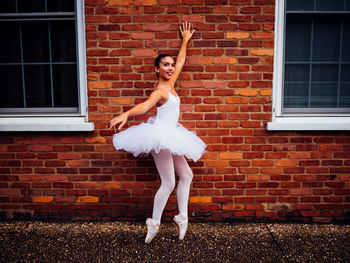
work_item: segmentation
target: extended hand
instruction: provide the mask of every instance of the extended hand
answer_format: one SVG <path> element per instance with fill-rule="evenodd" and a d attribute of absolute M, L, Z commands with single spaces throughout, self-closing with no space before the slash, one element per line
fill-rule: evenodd
<path fill-rule="evenodd" d="M 125 124 L 128 118 L 128 115 L 125 113 L 122 114 L 114 118 L 110 121 L 110 126 L 109 130 L 114 130 L 112 131 L 116 132 L 115 126 L 119 123 L 121 123 L 118 128 L 120 130 Z"/>
<path fill-rule="evenodd" d="M 191 31 L 191 23 L 190 23 L 184 22 L 186 23 L 183 23 L 182 27 L 180 26 L 179 28 L 180 30 L 184 41 L 189 41 L 192 37 L 195 31 L 193 28 Z"/>

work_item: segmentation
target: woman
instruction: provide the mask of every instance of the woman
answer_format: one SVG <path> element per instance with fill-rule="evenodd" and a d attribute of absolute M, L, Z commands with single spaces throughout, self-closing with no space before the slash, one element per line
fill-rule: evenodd
<path fill-rule="evenodd" d="M 174 218 L 179 227 L 179 240 L 184 239 L 188 224 L 188 203 L 190 188 L 193 176 L 192 172 L 184 156 L 193 160 L 196 162 L 205 152 L 206 144 L 192 132 L 188 131 L 182 125 L 178 123 L 180 103 L 180 99 L 174 88 L 175 83 L 180 74 L 186 59 L 186 48 L 195 31 L 191 29 L 191 24 L 186 22 L 179 28 L 183 39 L 181 47 L 175 64 L 173 58 L 168 55 L 161 55 L 156 58 L 155 63 L 155 71 L 158 77 L 158 82 L 156 87 L 147 100 L 135 106 L 131 109 L 112 119 L 110 123 L 110 129 L 115 131 L 116 126 L 119 124 L 119 130 L 123 127 L 129 117 L 144 114 L 155 105 L 157 105 L 157 116 L 151 118 L 145 123 L 128 128 L 128 129 L 113 136 L 113 144 L 117 150 L 123 150 L 133 153 L 134 157 L 151 153 L 154 159 L 159 174 L 161 179 L 161 185 L 156 194 L 154 201 L 152 218 L 148 218 L 146 222 L 148 230 L 145 243 L 150 243 L 157 233 L 160 225 L 162 213 L 169 197 L 175 186 L 175 172 L 179 176 L 179 180 L 177 190 L 177 197 L 179 212 Z"/>

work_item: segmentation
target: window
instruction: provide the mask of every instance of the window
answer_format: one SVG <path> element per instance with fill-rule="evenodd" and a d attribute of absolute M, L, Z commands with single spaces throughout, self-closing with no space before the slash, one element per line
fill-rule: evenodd
<path fill-rule="evenodd" d="M 93 130 L 93 123 L 86 123 L 86 96 L 85 53 L 83 7 L 83 0 L 5 0 L 0 4 L 0 29 L 3 37 L 0 43 L 0 83 L 1 87 L 0 106 L 0 131 L 19 130 Z"/>
<path fill-rule="evenodd" d="M 340 0 L 336 1 L 326 0 L 287 0 L 285 1 L 276 1 L 275 61 L 273 101 L 273 121 L 267 125 L 269 130 L 350 130 L 350 4 L 350 0 Z"/>

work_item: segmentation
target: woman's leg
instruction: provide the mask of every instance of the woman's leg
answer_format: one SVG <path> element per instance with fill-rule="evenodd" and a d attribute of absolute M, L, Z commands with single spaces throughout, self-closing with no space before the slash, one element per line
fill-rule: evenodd
<path fill-rule="evenodd" d="M 189 217 L 188 216 L 188 202 L 191 184 L 193 178 L 193 174 L 191 169 L 188 164 L 184 156 L 173 156 L 175 171 L 179 177 L 179 180 L 177 188 L 177 198 L 179 211 L 181 215 L 185 218 Z"/>
<path fill-rule="evenodd" d="M 152 153 L 157 169 L 161 179 L 161 185 L 155 196 L 154 201 L 153 212 L 152 219 L 160 223 L 163 210 L 165 206 L 170 195 L 174 189 L 175 185 L 175 180 L 174 165 L 173 158 L 172 154 L 168 151 L 163 151 L 163 150 L 158 153 Z"/>

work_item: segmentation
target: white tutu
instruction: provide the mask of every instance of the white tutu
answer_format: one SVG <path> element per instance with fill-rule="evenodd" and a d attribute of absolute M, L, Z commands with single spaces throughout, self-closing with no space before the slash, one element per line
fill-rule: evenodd
<path fill-rule="evenodd" d="M 113 144 L 117 150 L 124 150 L 132 153 L 135 157 L 147 155 L 153 151 L 157 153 L 161 150 L 168 150 L 175 155 L 183 155 L 196 162 L 201 157 L 205 151 L 206 145 L 195 133 L 188 130 L 178 123 L 179 111 L 179 106 L 180 102 L 179 98 L 170 93 L 167 103 L 157 108 L 157 116 L 149 118 L 148 123 L 142 123 L 138 125 L 132 126 L 124 131 L 113 135 Z"/>

